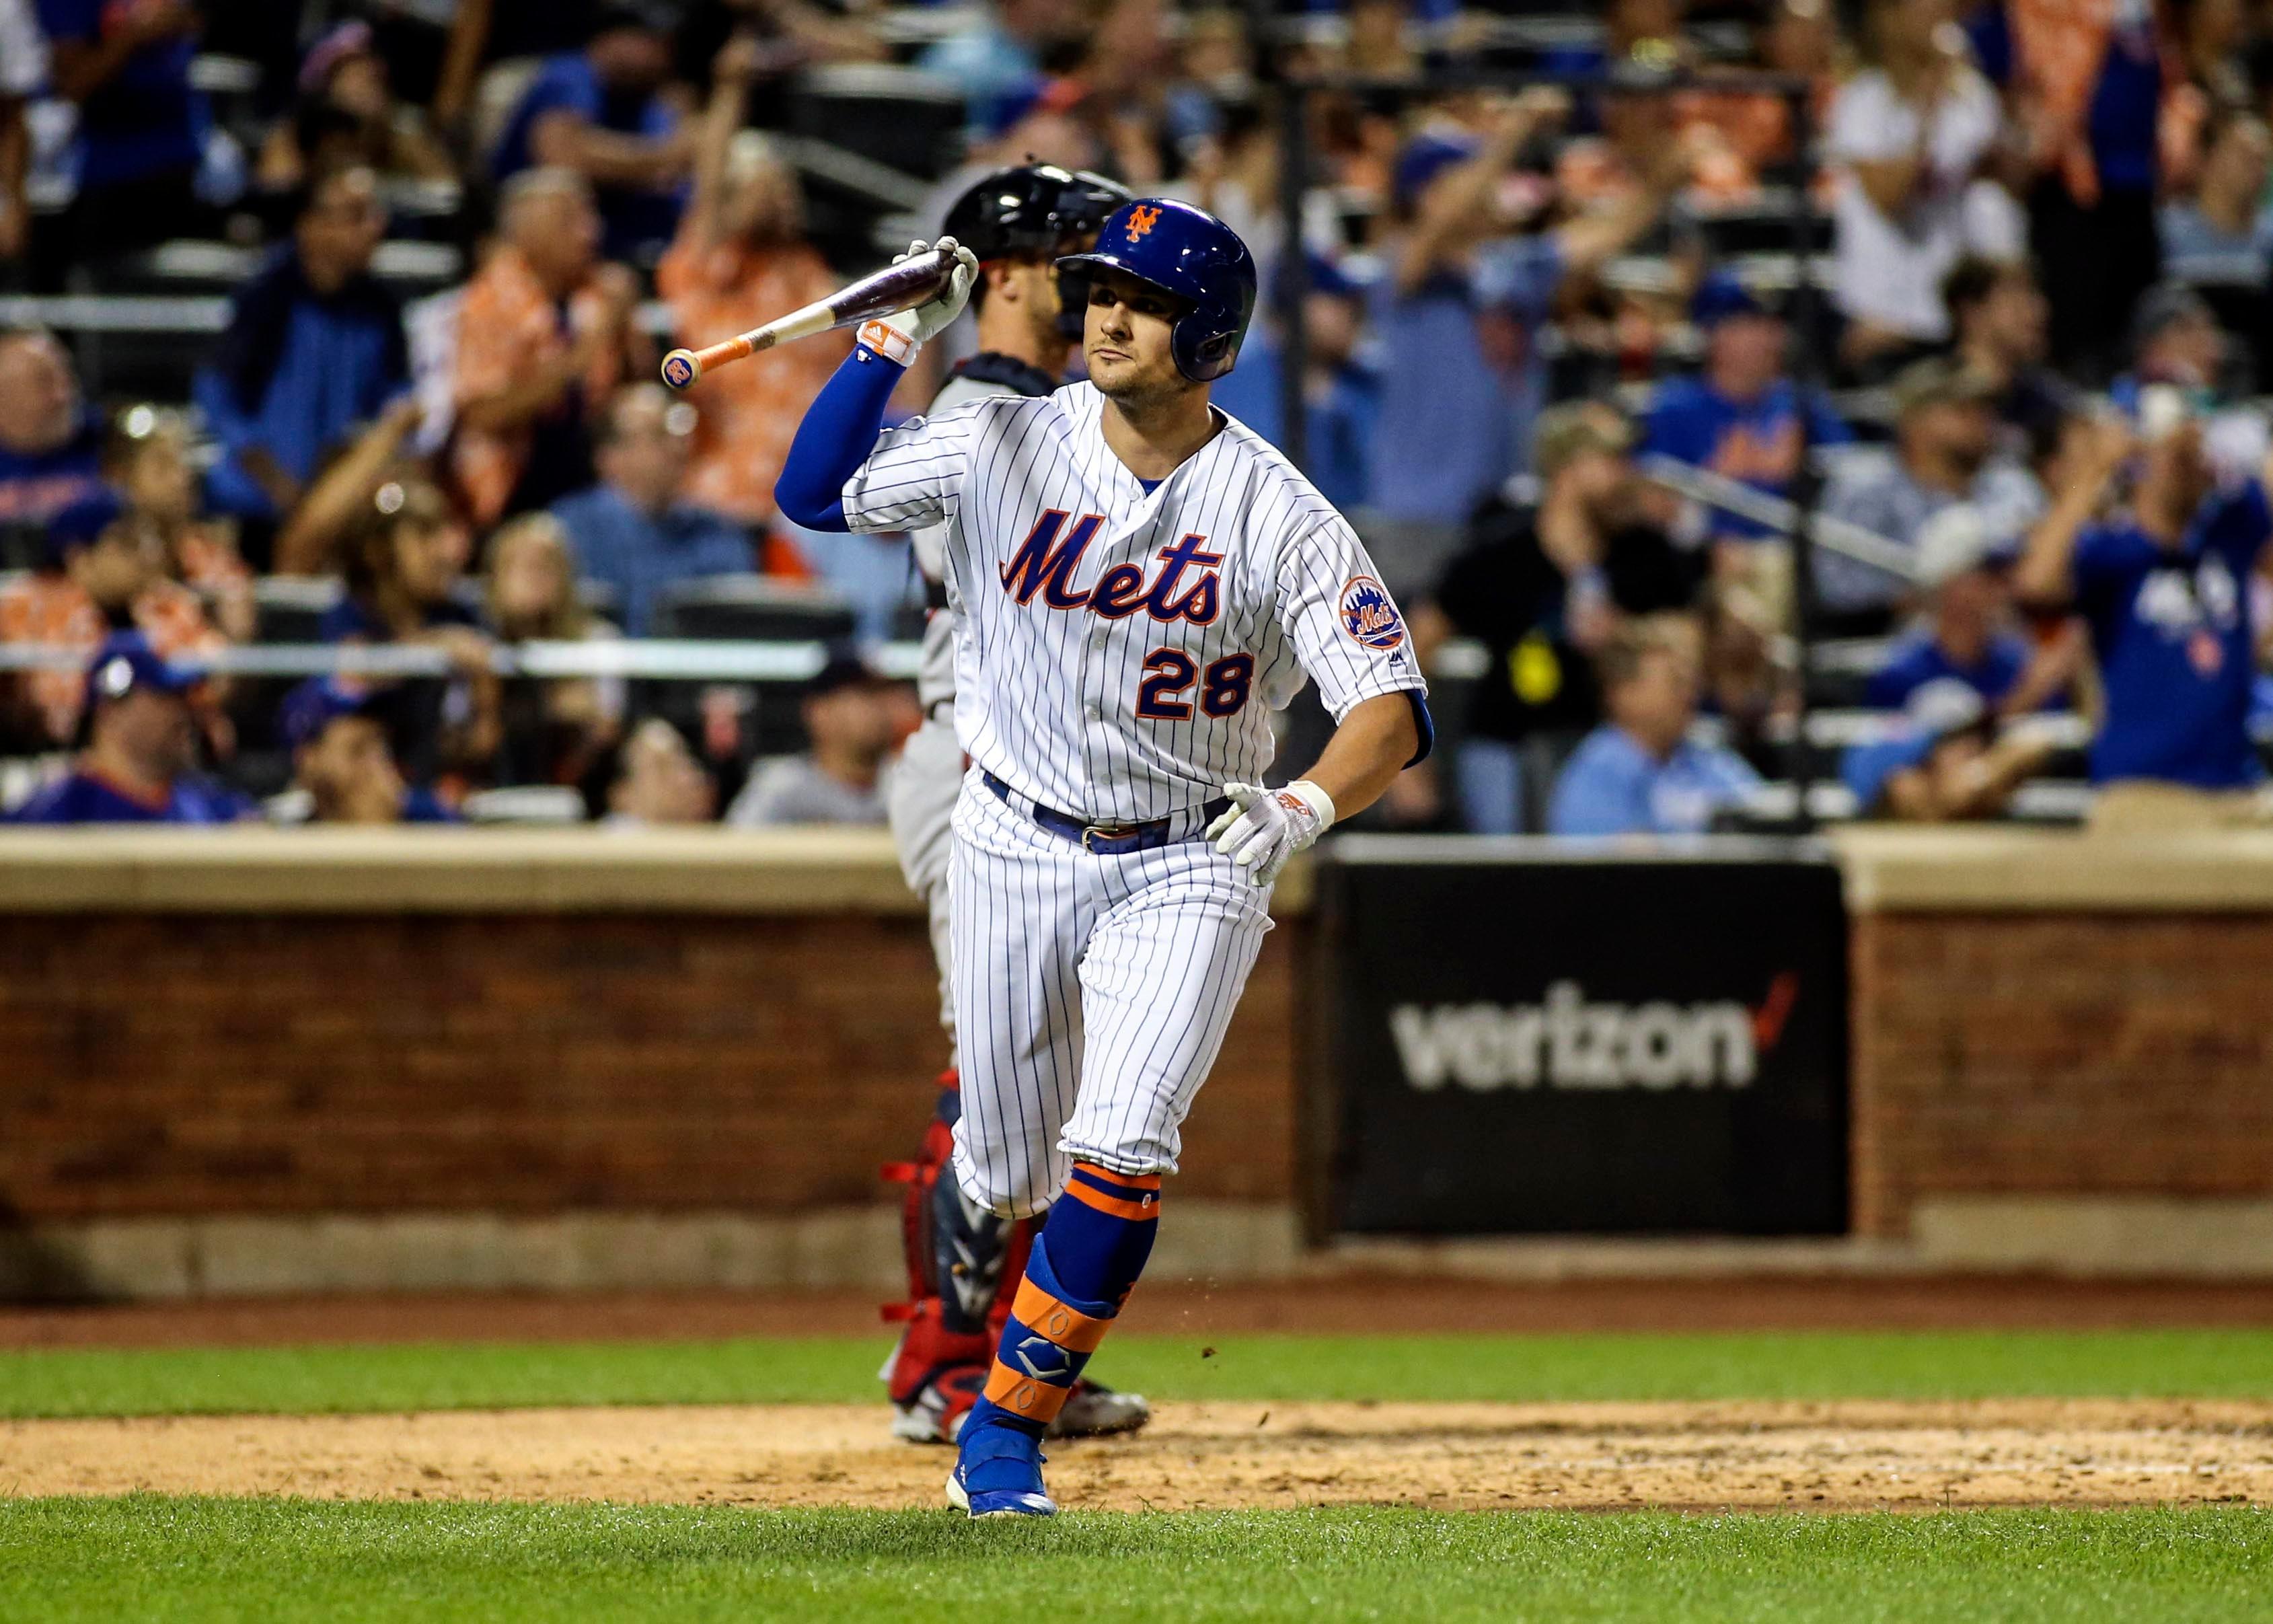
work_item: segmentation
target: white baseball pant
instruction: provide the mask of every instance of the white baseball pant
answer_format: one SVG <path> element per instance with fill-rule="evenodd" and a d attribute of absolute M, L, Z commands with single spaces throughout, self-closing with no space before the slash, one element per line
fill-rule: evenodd
<path fill-rule="evenodd" d="M 963 1110 L 955 1135 L 955 1173 L 970 1199 L 1005 1216 L 1026 1217 L 1050 1206 L 1078 1159 L 1129 1174 L 1176 1171 L 1181 1125 L 1214 1062 L 1269 924 L 1268 892 L 1200 837 L 1204 820 L 1195 812 L 1180 818 L 1174 844 L 1119 855 L 1091 853 L 1003 801 L 974 770 L 966 775 L 954 816 L 950 914 Z"/>

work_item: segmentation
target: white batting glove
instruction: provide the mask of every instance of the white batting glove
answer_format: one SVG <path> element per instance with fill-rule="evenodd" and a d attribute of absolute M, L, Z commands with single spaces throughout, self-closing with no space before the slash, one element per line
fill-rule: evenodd
<path fill-rule="evenodd" d="M 1218 850 L 1246 869 L 1257 885 L 1272 883 L 1292 856 L 1311 846 L 1332 824 L 1337 812 L 1329 795 L 1315 783 L 1300 779 L 1273 792 L 1260 785 L 1230 784 L 1224 790 L 1234 804 L 1212 823 L 1206 832 Z"/>
<path fill-rule="evenodd" d="M 946 288 L 934 298 L 912 309 L 868 321 L 859 329 L 858 342 L 903 367 L 911 364 L 924 343 L 950 325 L 964 308 L 979 268 L 975 254 L 951 237 L 942 237 L 935 246 L 954 255 L 958 263 Z M 933 245 L 919 239 L 892 261 L 895 265 L 927 251 Z"/>

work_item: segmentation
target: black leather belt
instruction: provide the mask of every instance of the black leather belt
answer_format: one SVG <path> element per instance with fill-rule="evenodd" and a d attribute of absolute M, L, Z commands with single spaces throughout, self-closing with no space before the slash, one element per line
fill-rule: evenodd
<path fill-rule="evenodd" d="M 1168 817 L 1129 823 L 1094 824 L 1074 815 L 1026 801 L 995 776 L 981 768 L 981 776 L 987 787 L 1009 808 L 1030 816 L 1038 825 L 1094 854 L 1116 855 L 1156 849 L 1197 835 L 1232 805 L 1228 800 L 1219 798 L 1198 809 L 1197 823 L 1182 836 L 1175 833 L 1177 817 Z"/>

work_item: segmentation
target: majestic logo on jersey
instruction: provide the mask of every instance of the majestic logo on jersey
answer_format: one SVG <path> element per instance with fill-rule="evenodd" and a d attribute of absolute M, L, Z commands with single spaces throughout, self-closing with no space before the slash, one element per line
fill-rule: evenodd
<path fill-rule="evenodd" d="M 1068 512 L 1052 508 L 1042 515 L 1009 560 L 999 567 L 998 575 L 1005 591 L 1022 607 L 1039 596 L 1046 606 L 1060 610 L 1086 609 L 1107 620 L 1123 620 L 1141 611 L 1164 624 L 1182 620 L 1203 626 L 1214 622 L 1219 609 L 1219 554 L 1203 550 L 1206 537 L 1190 533 L 1157 553 L 1161 567 L 1147 583 L 1145 567 L 1131 562 L 1106 568 L 1091 588 L 1076 588 L 1072 582 L 1080 561 L 1105 522 L 1102 515 L 1084 515 L 1067 529 Z M 1187 588 L 1186 577 L 1196 567 L 1201 573 Z"/>
<path fill-rule="evenodd" d="M 1156 207 L 1140 206 L 1131 209 L 1125 229 L 1127 239 L 1132 244 L 1149 233 L 1159 219 L 1160 210 Z"/>
<path fill-rule="evenodd" d="M 1344 629 L 1353 640 L 1367 649 L 1384 652 L 1399 649 L 1405 640 L 1405 628 L 1398 610 L 1382 585 L 1369 575 L 1354 576 L 1345 586 L 1340 596 L 1339 612 Z"/>

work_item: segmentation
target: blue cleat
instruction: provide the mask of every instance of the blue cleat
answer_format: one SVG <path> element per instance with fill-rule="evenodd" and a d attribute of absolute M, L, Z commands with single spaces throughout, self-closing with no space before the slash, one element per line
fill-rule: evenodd
<path fill-rule="evenodd" d="M 1058 1509 L 1046 1492 L 1040 1469 L 1044 1460 L 1039 1437 L 1002 1419 L 1000 1408 L 982 1397 L 971 1410 L 958 1434 L 958 1459 L 945 1487 L 949 1503 L 974 1519 L 998 1516 L 1050 1516 Z"/>

